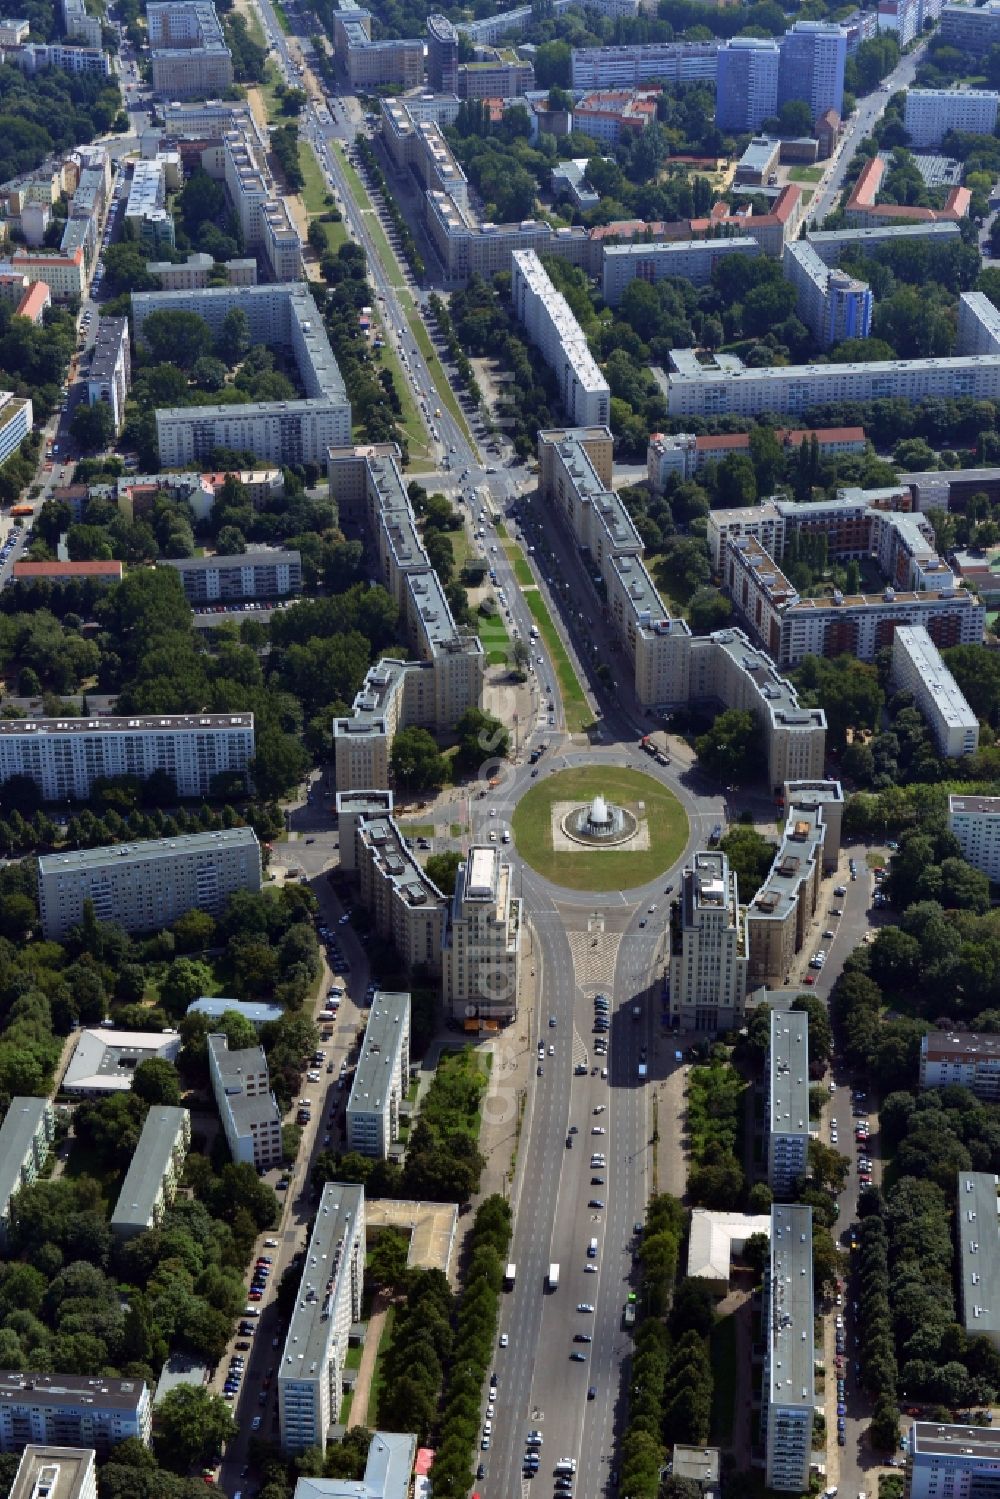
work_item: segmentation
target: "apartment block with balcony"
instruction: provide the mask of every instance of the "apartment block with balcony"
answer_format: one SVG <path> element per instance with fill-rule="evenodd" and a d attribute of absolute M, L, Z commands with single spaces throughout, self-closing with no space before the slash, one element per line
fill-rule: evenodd
<path fill-rule="evenodd" d="M 986 875 L 994 883 L 1000 882 L 1000 797 L 950 794 L 948 810 L 948 827 L 960 844 L 963 858 Z"/>
<path fill-rule="evenodd" d="M 921 1088 L 939 1088 L 959 1086 L 967 1089 L 978 1097 L 990 1102 L 1000 1101 L 1000 1037 L 996 1034 L 937 1030 L 921 1037 L 919 1081 Z"/>
<path fill-rule="evenodd" d="M 191 1139 L 190 1113 L 186 1108 L 153 1105 L 148 1112 L 111 1219 L 112 1234 L 121 1242 L 160 1225 L 176 1194 Z"/>
<path fill-rule="evenodd" d="M 995 1494 L 1000 1485 L 1000 1432 L 988 1426 L 943 1424 L 933 1421 L 914 1421 L 909 1426 L 906 1436 L 906 1492 L 909 1499 L 974 1499 Z M 1000 6 L 986 8 L 996 10 L 997 33 L 1000 38 Z M 955 6 L 945 8 L 979 13 L 972 6 Z"/>
<path fill-rule="evenodd" d="M 280 1359 L 277 1376 L 279 1437 L 283 1450 L 293 1453 L 316 1447 L 322 1451 L 339 1420 L 351 1324 L 361 1320 L 366 1247 L 364 1186 L 327 1183 L 323 1188 L 303 1262 L 301 1279 Z"/>
<path fill-rule="evenodd" d="M 943 757 L 958 758 L 977 753 L 979 741 L 979 722 L 926 630 L 920 626 L 898 626 L 893 636 L 891 680 L 896 689 L 912 691 L 917 706 L 927 722 L 938 751 Z"/>
<path fill-rule="evenodd" d="M 55 1135 L 55 1116 L 53 1107 L 48 1098 L 13 1097 L 0 1127 L 0 1244 L 5 1240 L 13 1198 L 20 1189 L 34 1182 L 48 1157 Z"/>
<path fill-rule="evenodd" d="M 33 779 L 44 801 L 88 800 L 94 779 L 127 776 L 145 779 L 158 770 L 173 776 L 180 798 L 212 796 L 217 775 L 236 773 L 248 775 L 254 752 L 253 714 L 207 714 L 93 718 L 10 720 L 0 722 L 0 784 L 16 775 Z"/>
<path fill-rule="evenodd" d="M 210 0 L 150 0 L 146 8 L 153 90 L 162 97 L 174 100 L 219 97 L 232 85 L 234 78 L 232 56 L 226 44 L 216 11 Z"/>
<path fill-rule="evenodd" d="M 118 922 L 127 932 L 152 932 L 166 929 L 183 914 L 196 909 L 221 917 L 230 898 L 240 891 L 260 892 L 262 881 L 261 849 L 253 829 L 246 827 L 119 845 L 65 851 L 38 859 L 38 897 L 42 930 L 48 939 L 57 941 L 82 920 L 86 903 L 90 901 L 99 920 Z"/>
<path fill-rule="evenodd" d="M 302 588 L 301 554 L 297 551 L 277 548 L 261 548 L 234 555 L 211 555 L 182 559 L 165 559 L 163 565 L 179 571 L 186 598 L 193 604 L 212 603 L 220 601 L 251 599 L 278 599 L 300 593 Z"/>
<path fill-rule="evenodd" d="M 1 1371 L 0 1376 L 0 1452 L 21 1452 L 30 1444 L 94 1449 L 102 1459 L 123 1440 L 134 1437 L 148 1447 L 151 1439 L 152 1405 L 149 1387 L 142 1380 L 65 1374 Z"/>

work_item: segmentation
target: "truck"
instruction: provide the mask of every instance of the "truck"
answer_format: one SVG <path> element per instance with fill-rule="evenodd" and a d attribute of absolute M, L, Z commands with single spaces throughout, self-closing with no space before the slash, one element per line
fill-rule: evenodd
<path fill-rule="evenodd" d="M 504 1278 L 504 1288 L 507 1290 L 512 1290 L 514 1286 L 516 1278 L 516 1262 L 509 1262 L 506 1266 Z"/>
<path fill-rule="evenodd" d="M 552 1262 L 549 1266 L 547 1278 L 547 1288 L 550 1292 L 554 1292 L 559 1286 L 560 1267 L 558 1263 Z"/>

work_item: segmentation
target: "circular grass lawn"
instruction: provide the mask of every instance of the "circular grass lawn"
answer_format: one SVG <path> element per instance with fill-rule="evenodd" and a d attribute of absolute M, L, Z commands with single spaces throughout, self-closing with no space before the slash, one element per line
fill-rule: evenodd
<path fill-rule="evenodd" d="M 622 890 L 646 884 L 678 861 L 688 841 L 689 821 L 677 797 L 660 782 L 640 771 L 597 765 L 560 771 L 533 786 L 518 803 L 512 819 L 512 831 L 519 854 L 533 869 L 554 883 L 573 890 Z M 648 831 L 649 848 L 628 847 L 621 849 L 553 848 L 552 809 L 554 803 L 588 804 L 599 793 L 642 819 L 642 828 Z"/>

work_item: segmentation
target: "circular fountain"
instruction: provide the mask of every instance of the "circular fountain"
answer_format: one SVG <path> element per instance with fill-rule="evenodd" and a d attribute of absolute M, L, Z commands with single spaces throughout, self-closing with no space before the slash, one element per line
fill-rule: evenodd
<path fill-rule="evenodd" d="M 590 803 L 574 807 L 562 818 L 562 831 L 573 841 L 592 847 L 614 847 L 629 840 L 635 835 L 638 825 L 637 818 L 628 810 L 609 801 L 602 794 L 597 794 Z"/>

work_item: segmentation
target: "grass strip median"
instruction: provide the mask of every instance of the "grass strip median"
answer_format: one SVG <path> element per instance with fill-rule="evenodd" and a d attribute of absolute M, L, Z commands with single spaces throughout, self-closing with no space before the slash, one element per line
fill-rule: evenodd
<path fill-rule="evenodd" d="M 554 624 L 544 599 L 538 589 L 526 589 L 523 595 L 552 659 L 559 682 L 566 724 L 570 732 L 580 732 L 586 730 L 593 722 L 593 715 L 578 677 L 561 638 Z"/>
<path fill-rule="evenodd" d="M 404 292 L 401 297 L 409 328 L 430 372 L 435 387 L 441 399 L 471 445 L 473 441 L 466 419 L 436 352 L 425 325 L 408 292 Z"/>

